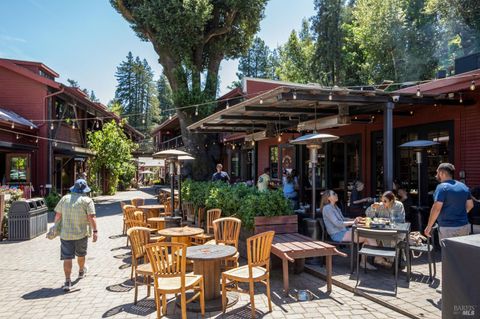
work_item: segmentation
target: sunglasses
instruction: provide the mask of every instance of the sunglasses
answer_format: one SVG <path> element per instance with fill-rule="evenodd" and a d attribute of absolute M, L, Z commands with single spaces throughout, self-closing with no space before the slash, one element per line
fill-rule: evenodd
<path fill-rule="evenodd" d="M 387 203 L 389 203 L 389 201 L 387 200 L 382 200 L 382 202 L 386 204 Z"/>
<path fill-rule="evenodd" d="M 330 196 L 336 196 L 338 195 L 334 192 L 332 192 L 331 191 Z"/>

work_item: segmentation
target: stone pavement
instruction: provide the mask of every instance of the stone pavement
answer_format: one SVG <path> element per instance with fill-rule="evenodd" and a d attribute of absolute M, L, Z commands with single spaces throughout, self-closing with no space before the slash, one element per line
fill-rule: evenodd
<path fill-rule="evenodd" d="M 90 242 L 87 258 L 87 263 L 90 267 L 87 278 L 75 281 L 73 289 L 70 293 L 65 293 L 60 289 L 64 280 L 62 264 L 59 258 L 59 239 L 50 241 L 41 236 L 29 241 L 19 242 L 10 242 L 4 241 L 0 243 L 0 318 L 148 318 L 156 318 L 155 304 L 152 297 L 146 298 L 146 286 L 141 286 L 139 290 L 139 303 L 133 306 L 133 291 L 130 279 L 129 250 L 125 248 L 126 238 L 121 236 L 122 222 L 119 201 L 137 197 L 147 198 L 147 203 L 155 203 L 154 198 L 149 190 L 120 192 L 115 196 L 108 196 L 96 198 L 99 234 L 99 241 L 94 244 Z M 255 298 L 258 318 L 403 318 L 402 315 L 367 299 L 335 286 L 332 293 L 327 294 L 325 281 L 306 273 L 290 276 L 291 295 L 285 298 L 282 292 L 282 282 L 281 269 L 275 269 L 271 276 L 273 313 L 267 313 L 268 309 L 264 289 L 258 284 Z M 250 318 L 249 296 L 242 294 L 238 303 L 232 308 L 228 308 L 225 318 Z M 312 294 L 313 300 L 299 303 L 294 297 L 299 289 L 308 289 Z M 170 301 L 167 318 L 179 318 L 179 308 L 174 315 L 174 303 Z M 206 318 L 222 317 L 220 312 L 206 314 Z M 78 269 L 75 264 L 72 279 L 76 279 Z M 199 318 L 199 314 L 189 313 L 188 318 Z"/>

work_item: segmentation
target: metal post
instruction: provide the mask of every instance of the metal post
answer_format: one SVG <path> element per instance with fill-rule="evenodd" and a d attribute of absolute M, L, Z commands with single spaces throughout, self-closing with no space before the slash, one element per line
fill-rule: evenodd
<path fill-rule="evenodd" d="M 175 213 L 174 204 L 174 186 L 175 172 L 174 159 L 172 158 L 170 158 L 169 169 L 170 167 L 170 172 L 171 190 L 171 202 L 172 216 L 175 216 L 174 211 Z"/>
<path fill-rule="evenodd" d="M 422 157 L 422 153 L 419 149 L 416 153 L 417 166 L 418 166 L 417 170 L 418 184 L 417 197 L 418 195 L 418 206 L 420 210 L 421 204 L 421 171 Z"/>
<path fill-rule="evenodd" d="M 182 201 L 181 184 L 181 166 L 182 162 L 180 161 L 177 162 L 178 167 L 178 171 L 177 173 L 178 179 L 178 183 L 179 201 L 179 208 L 181 212 L 182 210 Z"/>
<path fill-rule="evenodd" d="M 318 150 L 320 147 L 320 145 L 307 145 L 308 150 L 309 148 L 310 158 L 310 164 L 312 171 L 312 195 L 311 214 L 311 218 L 315 220 L 316 210 L 316 174 L 317 160 Z"/>
<path fill-rule="evenodd" d="M 384 156 L 383 160 L 384 182 L 384 190 L 391 190 L 393 187 L 393 124 L 393 116 L 394 102 L 387 102 L 385 105 L 383 115 L 384 113 Z"/>

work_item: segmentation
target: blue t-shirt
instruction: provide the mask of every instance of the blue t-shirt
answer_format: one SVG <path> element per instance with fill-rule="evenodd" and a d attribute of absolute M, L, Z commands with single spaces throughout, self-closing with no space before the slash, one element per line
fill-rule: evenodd
<path fill-rule="evenodd" d="M 464 184 L 458 181 L 452 180 L 448 180 L 438 185 L 434 194 L 434 201 L 438 201 L 443 203 L 441 211 L 437 220 L 440 227 L 459 227 L 468 224 L 468 218 L 466 208 L 466 201 L 470 199 L 470 192 L 468 187 Z"/>

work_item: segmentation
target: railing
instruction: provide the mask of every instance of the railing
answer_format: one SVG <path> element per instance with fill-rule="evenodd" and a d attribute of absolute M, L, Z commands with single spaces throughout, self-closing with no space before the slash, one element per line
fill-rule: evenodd
<path fill-rule="evenodd" d="M 176 149 L 184 146 L 183 140 L 181 135 L 175 137 L 157 144 L 156 147 L 157 147 L 157 151 L 161 151 L 167 149 Z"/>

